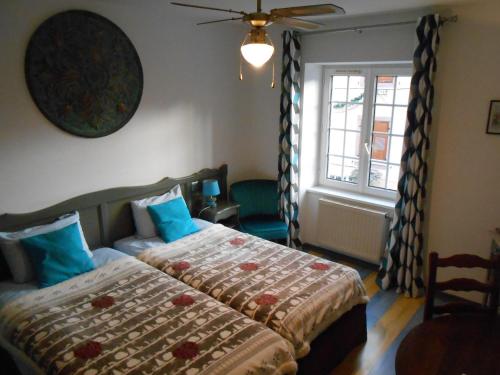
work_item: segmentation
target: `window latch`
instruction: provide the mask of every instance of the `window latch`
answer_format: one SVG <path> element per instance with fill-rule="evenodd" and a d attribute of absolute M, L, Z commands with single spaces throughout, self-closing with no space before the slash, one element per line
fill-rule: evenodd
<path fill-rule="evenodd" d="M 365 150 L 368 156 L 372 155 L 371 154 L 369 145 L 366 141 L 364 144 Z"/>

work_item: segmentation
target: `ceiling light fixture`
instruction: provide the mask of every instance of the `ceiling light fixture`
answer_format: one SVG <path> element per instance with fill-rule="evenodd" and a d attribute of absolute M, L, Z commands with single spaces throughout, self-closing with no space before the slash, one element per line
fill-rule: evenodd
<path fill-rule="evenodd" d="M 274 53 L 274 46 L 265 29 L 260 27 L 256 27 L 251 29 L 243 41 L 241 47 L 241 53 L 243 58 L 250 64 L 256 68 L 260 68 L 267 62 L 270 60 Z"/>

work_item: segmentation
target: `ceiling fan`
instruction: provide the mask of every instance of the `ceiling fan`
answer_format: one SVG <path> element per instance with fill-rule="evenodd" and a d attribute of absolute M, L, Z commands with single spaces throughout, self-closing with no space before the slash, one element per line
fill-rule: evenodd
<path fill-rule="evenodd" d="M 272 56 L 274 52 L 274 47 L 271 40 L 268 36 L 266 31 L 266 27 L 274 23 L 280 24 L 294 29 L 313 30 L 323 26 L 319 23 L 304 20 L 294 17 L 301 17 L 322 15 L 329 14 L 345 14 L 344 9 L 333 4 L 321 4 L 272 9 L 267 13 L 262 11 L 261 0 L 257 0 L 257 7 L 256 12 L 249 13 L 241 11 L 174 2 L 170 3 L 179 6 L 217 11 L 236 14 L 240 17 L 234 17 L 218 20 L 198 23 L 197 25 L 203 25 L 229 21 L 240 20 L 250 25 L 251 29 L 245 38 L 241 46 L 241 54 L 246 61 L 257 68 L 263 66 Z"/>

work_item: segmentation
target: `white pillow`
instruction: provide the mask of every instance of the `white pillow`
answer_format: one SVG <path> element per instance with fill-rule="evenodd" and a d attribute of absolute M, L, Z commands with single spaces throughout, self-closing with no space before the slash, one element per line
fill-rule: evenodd
<path fill-rule="evenodd" d="M 137 234 L 140 238 L 149 238 L 157 236 L 157 232 L 154 224 L 147 209 L 148 206 L 163 203 L 183 196 L 180 186 L 176 185 L 166 193 L 160 196 L 154 196 L 131 202 L 131 206 Z"/>
<path fill-rule="evenodd" d="M 29 282 L 35 279 L 36 275 L 30 260 L 25 251 L 20 241 L 22 239 L 59 230 L 77 222 L 84 248 L 91 258 L 92 254 L 84 237 L 82 228 L 80 224 L 78 211 L 60 217 L 54 222 L 46 225 L 42 225 L 29 228 L 15 232 L 0 232 L 0 246 L 3 255 L 8 265 L 15 283 L 21 283 Z"/>

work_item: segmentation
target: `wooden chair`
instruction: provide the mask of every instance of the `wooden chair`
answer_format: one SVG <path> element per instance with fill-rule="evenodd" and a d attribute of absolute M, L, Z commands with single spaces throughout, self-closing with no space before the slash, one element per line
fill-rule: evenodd
<path fill-rule="evenodd" d="M 431 319 L 434 314 L 457 313 L 483 313 L 496 315 L 499 301 L 499 293 L 498 280 L 494 278 L 485 283 L 469 278 L 462 278 L 452 279 L 442 282 L 436 282 L 436 277 L 437 267 L 481 268 L 492 270 L 492 275 L 498 275 L 500 267 L 500 256 L 495 256 L 490 260 L 485 259 L 478 256 L 465 254 L 456 255 L 446 258 L 439 258 L 437 253 L 433 252 L 429 256 L 429 277 L 425 303 L 424 316 L 424 321 Z M 487 294 L 483 304 L 463 302 L 453 302 L 438 306 L 434 306 L 434 299 L 436 290 L 442 291 L 446 290 L 461 291 L 477 291 Z"/>

